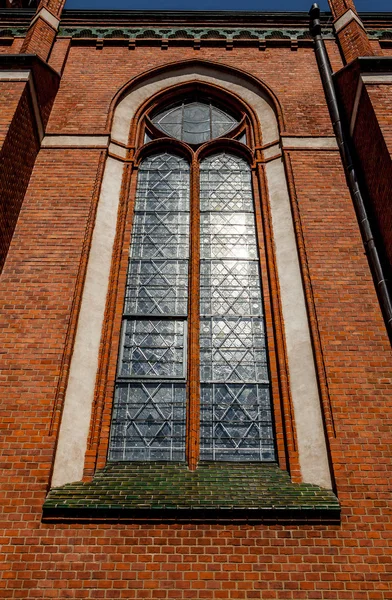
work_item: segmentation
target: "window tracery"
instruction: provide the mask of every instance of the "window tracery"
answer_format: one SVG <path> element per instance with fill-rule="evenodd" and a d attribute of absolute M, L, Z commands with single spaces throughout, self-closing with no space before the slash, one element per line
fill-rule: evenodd
<path fill-rule="evenodd" d="M 165 109 L 154 116 L 152 120 L 156 127 L 168 135 L 189 144 L 201 144 L 208 141 L 225 135 L 238 125 L 238 121 L 235 118 L 211 103 L 196 101 L 184 101 L 180 105 Z"/>

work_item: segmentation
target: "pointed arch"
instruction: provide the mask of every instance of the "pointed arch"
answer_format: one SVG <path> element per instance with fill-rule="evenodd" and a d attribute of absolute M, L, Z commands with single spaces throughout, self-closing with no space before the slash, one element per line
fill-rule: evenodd
<path fill-rule="evenodd" d="M 113 98 L 109 110 L 107 124 L 107 130 L 113 132 L 114 122 L 116 118 L 116 113 L 129 95 L 143 89 L 148 85 L 155 86 L 160 90 L 159 82 L 177 78 L 177 80 L 199 82 L 203 81 L 203 77 L 213 78 L 221 82 L 222 88 L 229 91 L 233 88 L 229 84 L 236 82 L 241 87 L 253 92 L 265 101 L 274 113 L 278 124 L 279 131 L 283 132 L 285 128 L 284 114 L 278 97 L 269 85 L 242 69 L 234 68 L 224 64 L 202 59 L 191 59 L 185 61 L 168 63 L 152 69 L 147 70 L 124 84 L 117 92 Z M 144 97 L 147 99 L 153 97 L 154 91 Z"/>
<path fill-rule="evenodd" d="M 112 141 L 127 145 L 134 135 L 135 121 L 139 111 L 157 94 L 168 93 L 178 86 L 190 84 L 195 85 L 208 85 L 229 93 L 237 102 L 248 107 L 249 113 L 254 114 L 258 124 L 258 128 L 262 133 L 262 144 L 267 145 L 278 142 L 280 133 L 284 128 L 283 113 L 275 95 L 268 87 L 246 73 L 206 61 L 185 61 L 149 72 L 126 84 L 118 93 L 113 101 L 108 125 L 110 128 Z M 132 114 L 132 123 L 129 121 Z"/>

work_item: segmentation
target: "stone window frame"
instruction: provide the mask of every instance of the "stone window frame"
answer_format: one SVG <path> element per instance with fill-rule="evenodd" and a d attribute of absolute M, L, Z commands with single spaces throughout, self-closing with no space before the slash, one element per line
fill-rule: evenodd
<path fill-rule="evenodd" d="M 276 296 L 274 300 L 282 317 L 272 325 L 282 329 L 283 348 L 280 352 L 285 355 L 285 368 L 281 368 L 279 385 L 283 388 L 286 370 L 287 400 L 289 404 L 284 409 L 286 459 L 280 453 L 280 464 L 303 482 L 331 488 L 332 484 L 322 410 L 323 403 L 320 395 L 294 228 L 284 164 L 281 157 L 284 140 L 280 133 L 275 103 L 263 88 L 240 73 L 234 75 L 214 65 L 200 64 L 169 68 L 163 73 L 154 74 L 130 87 L 119 99 L 113 113 L 109 150 L 103 177 L 79 317 L 73 355 L 70 367 L 52 479 L 53 487 L 80 480 L 105 464 L 106 456 L 99 449 L 99 439 L 109 426 L 97 409 L 96 391 L 101 383 L 97 377 L 102 371 L 99 367 L 101 336 L 108 314 L 110 287 L 113 277 L 112 264 L 119 235 L 117 224 L 124 189 L 131 184 L 129 163 L 135 159 L 135 148 L 128 143 L 137 129 L 137 115 L 141 105 L 160 92 L 173 90 L 177 85 L 205 85 L 217 88 L 247 103 L 263 135 L 262 144 L 256 147 L 257 152 L 255 166 L 259 180 L 267 192 L 271 231 L 269 242 L 273 248 L 274 263 L 277 274 Z M 78 412 L 79 427 L 75 428 L 74 411 Z"/>

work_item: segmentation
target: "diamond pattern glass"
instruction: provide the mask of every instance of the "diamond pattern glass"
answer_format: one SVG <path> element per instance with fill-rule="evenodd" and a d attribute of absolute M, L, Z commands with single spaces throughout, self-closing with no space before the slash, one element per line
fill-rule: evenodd
<path fill-rule="evenodd" d="M 188 298 L 188 260 L 153 260 L 131 260 L 129 266 L 128 284 L 126 291 L 125 314 L 139 314 L 186 315 Z"/>
<path fill-rule="evenodd" d="M 166 212 L 164 213 L 136 212 L 133 226 L 131 254 L 132 258 L 187 258 L 189 242 L 188 240 L 189 222 L 189 214 L 182 212 Z"/>
<path fill-rule="evenodd" d="M 273 431 L 271 423 L 271 416 L 269 390 L 265 386 L 254 384 L 211 384 L 202 386 L 201 403 L 203 407 L 203 416 L 201 428 L 201 445 L 203 449 L 203 456 L 204 460 L 229 461 L 243 460 L 258 461 L 269 461 L 274 460 L 274 450 Z M 213 445 L 210 440 L 214 440 Z"/>
<path fill-rule="evenodd" d="M 233 117 L 210 103 L 191 101 L 182 104 L 174 108 L 166 109 L 155 116 L 152 120 L 156 127 L 168 135 L 175 138 L 190 144 L 200 144 L 215 138 L 225 135 L 238 124 L 238 121 Z"/>
<path fill-rule="evenodd" d="M 188 284 L 189 229 L 189 164 L 182 158 L 166 153 L 144 159 L 139 170 L 124 310 L 124 315 L 111 434 L 110 460 L 183 460 L 185 456 L 185 387 L 186 327 Z"/>
<path fill-rule="evenodd" d="M 202 319 L 200 334 L 201 356 L 201 377 L 203 381 L 219 381 L 262 382 L 268 385 L 268 376 L 266 360 L 265 339 L 262 319 L 240 317 Z"/>
<path fill-rule="evenodd" d="M 140 383 L 117 383 L 110 441 L 110 460 L 121 461 L 154 460 L 180 461 L 184 459 L 185 451 L 185 388 L 184 384 L 145 381 Z"/>
<path fill-rule="evenodd" d="M 201 286 L 200 361 L 201 391 L 201 460 L 239 461 L 245 460 L 270 461 L 275 458 L 270 392 L 260 278 L 250 168 L 243 159 L 225 153 L 221 153 L 207 158 L 201 163 L 200 182 L 201 229 L 201 263 L 200 268 Z"/>
<path fill-rule="evenodd" d="M 168 320 L 128 320 L 124 320 L 122 354 L 119 367 L 119 377 L 138 377 L 163 378 L 184 377 L 184 348 L 185 326 L 184 321 Z"/>
<path fill-rule="evenodd" d="M 201 312 L 205 315 L 262 315 L 262 307 L 258 265 L 256 261 L 230 260 L 203 260 L 201 264 Z"/>
<path fill-rule="evenodd" d="M 222 212 L 206 212 L 201 214 L 201 226 L 202 230 L 201 245 L 201 254 L 202 258 L 226 258 L 257 259 L 257 250 L 254 232 L 254 216 L 250 213 L 240 213 L 224 212 L 224 207 L 215 209 Z"/>
<path fill-rule="evenodd" d="M 239 158 L 226 154 L 219 154 L 210 157 L 203 161 L 201 168 L 200 205 L 201 211 L 209 212 L 214 211 L 236 212 L 243 213 L 248 212 L 253 215 L 254 210 L 253 205 L 253 195 L 248 193 L 251 191 L 251 175 L 249 167 L 245 161 Z M 246 170 L 242 167 L 246 164 Z"/>
<path fill-rule="evenodd" d="M 189 165 L 184 159 L 165 152 L 142 161 L 139 172 L 127 285 L 125 309 L 126 314 L 176 315 L 187 316 L 189 236 L 189 188 L 190 184 Z"/>

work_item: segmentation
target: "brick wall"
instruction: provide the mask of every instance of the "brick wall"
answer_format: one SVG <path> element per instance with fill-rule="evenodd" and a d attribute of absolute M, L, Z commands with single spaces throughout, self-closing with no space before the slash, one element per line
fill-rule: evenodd
<path fill-rule="evenodd" d="M 10 54 L 14 53 L 14 54 L 19 52 L 22 44 L 23 44 L 23 38 L 18 37 L 18 38 L 14 37 L 16 38 L 10 38 L 10 43 L 4 43 L 0 45 L 0 54 L 5 54 L 9 53 Z"/>
<path fill-rule="evenodd" d="M 3 531 L 1 535 L 0 594 L 3 599 L 171 599 L 390 600 L 391 584 L 390 463 L 391 394 L 389 388 L 392 356 L 337 151 L 299 151 L 290 153 L 296 199 L 311 282 L 335 430 L 330 439 L 331 457 L 342 513 L 342 525 L 270 525 L 130 523 L 41 524 L 42 505 L 48 488 L 56 441 L 49 431 L 63 355 L 91 224 L 101 158 L 100 150 L 42 149 L 38 155 L 0 283 L 0 346 L 3 352 L 1 383 L 1 422 Z M 110 105 L 116 91 L 131 78 L 148 69 L 188 58 L 201 58 L 246 70 L 270 85 L 281 103 L 286 133 L 314 137 L 333 134 L 312 49 L 269 48 L 263 52 L 251 47 L 230 51 L 220 48 L 174 48 L 144 47 L 131 51 L 124 47 L 79 47 L 71 47 L 47 130 L 54 134 L 100 134 L 108 131 Z M 335 44 L 328 44 L 334 62 L 341 62 Z M 53 64 L 60 65 L 63 55 L 59 53 Z"/>
<path fill-rule="evenodd" d="M 39 143 L 34 123 L 34 115 L 27 83 L 10 83 L 0 82 L 0 101 L 5 109 L 1 114 L 0 135 L 1 146 L 0 155 L 0 187 L 2 191 L 0 205 L 0 271 L 4 263 L 9 245 L 11 240 L 32 169 L 39 147 Z"/>
<path fill-rule="evenodd" d="M 231 52 L 221 48 L 202 47 L 199 51 L 187 47 L 177 48 L 173 47 L 163 51 L 158 47 L 140 47 L 131 52 L 127 47 L 115 47 L 107 46 L 98 51 L 94 46 L 71 46 L 64 70 L 61 86 L 52 112 L 48 127 L 48 133 L 86 133 L 93 134 L 107 132 L 108 122 L 108 115 L 112 100 L 117 91 L 131 79 L 161 65 L 170 65 L 179 60 L 203 60 L 222 63 L 234 68 L 243 69 L 259 77 L 279 95 L 279 100 L 282 104 L 286 132 L 294 132 L 300 135 L 332 135 L 332 129 L 316 64 L 313 59 L 313 48 L 308 48 L 293 52 L 290 48 L 268 49 L 263 52 L 256 49 L 239 49 Z M 337 65 L 342 65 L 336 43 L 330 43 L 331 56 Z M 309 98 L 314 99 L 309 107 Z M 281 68 L 282 64 L 286 65 L 283 72 Z"/>
<path fill-rule="evenodd" d="M 1 191 L 0 208 L 0 272 L 3 266 L 12 237 L 37 153 L 40 145 L 40 139 L 35 112 L 39 112 L 42 127 L 46 126 L 58 84 L 58 76 L 42 64 L 38 63 L 33 59 L 33 65 L 29 63 L 29 59 L 20 61 L 14 57 L 3 56 L 0 62 L 2 68 L 13 70 L 16 77 L 18 77 L 18 69 L 33 69 L 28 73 L 33 85 L 26 81 L 0 81 L 0 100 L 2 107 L 0 119 L 0 187 Z"/>
<path fill-rule="evenodd" d="M 88 225 L 100 151 L 78 152 L 56 151 L 54 157 L 52 152 L 41 150 L 31 178 L 29 189 L 21 212 L 1 281 L 3 348 L 1 384 L 2 392 L 1 418 L 2 434 L 1 449 L 6 458 L 1 486 L 6 514 L 11 511 L 10 524 L 16 517 L 15 508 L 23 514 L 28 512 L 35 521 L 39 514 L 40 497 L 45 494 L 55 441 L 48 435 L 66 335 L 86 229 Z"/>
<path fill-rule="evenodd" d="M 372 47 L 364 30 L 358 23 L 356 20 L 351 20 L 345 27 L 337 33 L 342 53 L 347 64 L 353 61 L 359 56 L 368 56 L 372 54 Z"/>
<path fill-rule="evenodd" d="M 390 109 L 392 105 L 392 86 L 367 86 L 363 93 L 363 98 L 358 112 L 357 123 L 354 135 L 354 142 L 363 171 L 364 176 L 371 200 L 372 206 L 389 263 L 392 267 L 392 205 L 390 201 L 390 194 L 392 182 L 392 123 Z"/>
<path fill-rule="evenodd" d="M 388 149 L 390 155 L 392 158 L 392 86 L 389 82 L 385 84 L 373 85 L 367 87 L 367 92 L 372 105 L 384 140 Z"/>
<path fill-rule="evenodd" d="M 30 28 L 24 40 L 21 52 L 26 53 L 34 53 L 44 60 L 46 60 L 50 53 L 56 34 L 55 30 L 44 20 L 39 16 L 37 20 Z"/>

